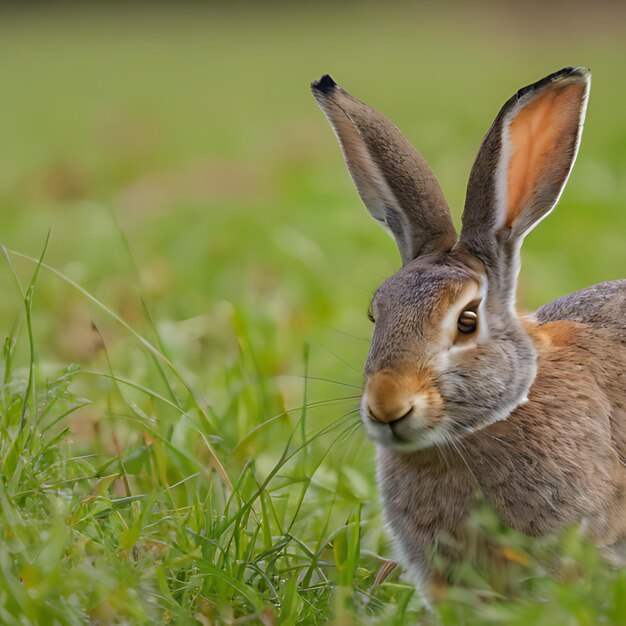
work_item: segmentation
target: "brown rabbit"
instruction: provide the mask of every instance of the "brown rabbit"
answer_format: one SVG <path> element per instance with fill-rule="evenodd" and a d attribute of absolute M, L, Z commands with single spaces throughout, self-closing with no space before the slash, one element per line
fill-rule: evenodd
<path fill-rule="evenodd" d="M 404 266 L 378 289 L 371 304 L 375 327 L 365 370 L 366 386 L 361 405 L 362 424 L 376 445 L 379 483 L 387 519 L 401 560 L 419 584 L 428 578 L 430 549 L 439 533 L 459 536 L 474 495 L 479 490 L 509 526 L 531 536 L 545 535 L 577 523 L 602 546 L 613 546 L 626 536 L 626 280 L 602 283 L 559 299 L 526 316 L 516 312 L 515 295 L 521 244 L 526 234 L 552 210 L 562 191 L 578 151 L 591 77 L 585 68 L 566 68 L 522 89 L 506 102 L 483 141 L 469 179 L 461 235 L 457 237 L 444 196 L 428 165 L 389 120 L 343 91 L 328 75 L 313 83 L 312 92 L 331 123 L 360 196 L 375 219 L 393 234 Z"/>

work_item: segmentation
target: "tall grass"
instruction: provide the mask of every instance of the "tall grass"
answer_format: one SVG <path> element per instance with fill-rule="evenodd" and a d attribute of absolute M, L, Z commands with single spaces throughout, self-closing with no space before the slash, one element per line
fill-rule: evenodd
<path fill-rule="evenodd" d="M 1 417 L 0 545 L 2 569 L 0 615 L 3 623 L 214 623 L 306 624 L 310 623 L 407 624 L 421 618 L 425 623 L 530 624 L 625 622 L 626 575 L 605 565 L 594 550 L 573 530 L 559 543 L 530 541 L 502 527 L 489 510 L 480 511 L 470 524 L 475 536 L 489 536 L 491 556 L 499 559 L 496 575 L 466 562 L 456 569 L 457 584 L 430 613 L 410 586 L 397 578 L 380 576 L 390 551 L 380 536 L 381 521 L 371 486 L 348 462 L 359 449 L 356 387 L 334 398 L 309 402 L 308 349 L 303 360 L 302 406 L 289 411 L 274 381 L 258 377 L 252 356 L 244 354 L 224 375 L 234 392 L 229 406 L 222 412 L 201 402 L 181 372 L 138 332 L 72 281 L 74 287 L 124 326 L 171 397 L 117 375 L 110 363 L 107 371 L 86 370 L 74 365 L 52 376 L 43 376 L 37 360 L 31 314 L 38 280 L 69 279 L 46 265 L 41 254 L 25 289 L 12 263 L 13 253 L 5 249 L 5 258 L 19 288 L 24 309 L 4 347 Z M 73 443 L 68 424 L 93 404 L 77 395 L 79 388 L 92 390 L 105 407 L 93 439 Z M 29 344 L 27 365 L 17 368 L 14 358 L 20 340 Z M 321 409 L 337 416 L 324 426 L 314 422 L 312 416 Z M 246 329 L 239 320 L 232 320 L 244 346 Z M 262 452 L 265 446 L 281 451 L 276 456 Z M 235 438 L 227 436 L 235 420 Z"/>

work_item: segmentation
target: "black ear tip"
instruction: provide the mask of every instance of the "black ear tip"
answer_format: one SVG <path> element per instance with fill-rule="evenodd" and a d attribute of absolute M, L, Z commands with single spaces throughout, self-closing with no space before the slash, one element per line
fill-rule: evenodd
<path fill-rule="evenodd" d="M 579 77 L 584 79 L 590 74 L 590 70 L 588 68 L 580 66 L 576 66 L 574 67 L 567 67 L 553 74 L 552 77 L 557 79 L 569 76 L 574 76 Z"/>
<path fill-rule="evenodd" d="M 316 91 L 326 94 L 330 94 L 337 85 L 330 75 L 324 74 L 320 79 L 315 81 L 311 84 L 311 88 Z"/>
<path fill-rule="evenodd" d="M 577 82 L 589 80 L 590 72 L 588 68 L 578 66 L 576 67 L 566 67 L 545 77 L 537 82 L 520 89 L 517 94 L 517 99 L 521 98 L 530 92 L 533 92 L 549 84 L 565 79 Z"/>

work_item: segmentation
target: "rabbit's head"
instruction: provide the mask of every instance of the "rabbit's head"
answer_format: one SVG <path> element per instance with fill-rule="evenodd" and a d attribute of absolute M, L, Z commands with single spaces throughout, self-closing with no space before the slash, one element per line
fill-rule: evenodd
<path fill-rule="evenodd" d="M 566 68 L 520 91 L 505 103 L 484 140 L 470 174 L 461 234 L 457 237 L 444 196 L 429 166 L 390 121 L 340 88 L 328 75 L 312 84 L 312 91 L 338 137 L 349 170 L 360 195 L 372 216 L 394 236 L 404 265 L 378 289 L 370 305 L 375 329 L 365 369 L 366 386 L 361 405 L 362 420 L 370 437 L 378 443 L 407 452 L 449 442 L 504 418 L 525 400 L 536 373 L 536 355 L 533 341 L 515 311 L 515 293 L 521 243 L 526 234 L 552 210 L 562 192 L 578 149 L 590 83 L 590 73 L 582 68 Z"/>

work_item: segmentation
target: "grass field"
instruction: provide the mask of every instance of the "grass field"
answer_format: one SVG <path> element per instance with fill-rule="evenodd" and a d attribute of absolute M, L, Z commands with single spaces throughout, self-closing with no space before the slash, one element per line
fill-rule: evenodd
<path fill-rule="evenodd" d="M 566 65 L 589 65 L 595 76 L 581 153 L 558 209 L 529 237 L 524 250 L 520 303 L 527 309 L 594 282 L 624 277 L 626 262 L 626 145 L 625 12 L 618 8 L 529 5 L 514 13 L 490 4 L 429 6 L 321 3 L 317 7 L 162 5 L 36 9 L 0 12 L 0 245 L 0 332 L 3 343 L 0 412 L 0 624 L 416 624 L 626 624 L 626 573 L 609 569 L 575 529 L 558 539 L 532 543 L 501 527 L 488 510 L 472 521 L 479 532 L 487 532 L 508 565 L 492 578 L 468 565 L 458 569 L 459 584 L 429 613 L 397 571 L 378 585 L 375 576 L 390 554 L 374 482 L 373 449 L 360 430 L 356 412 L 371 325 L 365 314 L 372 292 L 400 263 L 393 243 L 367 215 L 353 189 L 332 134 L 308 91 L 309 82 L 326 71 L 355 95 L 387 113 L 432 163 L 459 222 L 468 172 L 480 142 L 501 104 L 518 88 Z"/>

